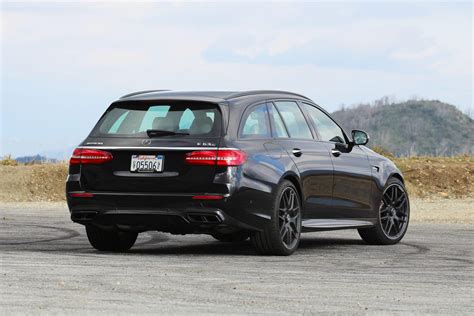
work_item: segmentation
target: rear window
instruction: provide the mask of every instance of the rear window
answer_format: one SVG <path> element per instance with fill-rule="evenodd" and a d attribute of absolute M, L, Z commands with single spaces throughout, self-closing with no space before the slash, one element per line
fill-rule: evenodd
<path fill-rule="evenodd" d="M 172 132 L 190 134 L 184 137 L 215 137 L 220 136 L 221 126 L 221 115 L 217 105 L 212 103 L 180 101 L 164 102 L 135 101 L 137 102 L 120 102 L 112 105 L 105 114 L 94 129 L 90 136 L 109 136 L 132 137 L 147 137 L 147 130 L 159 130 Z M 182 135 L 172 135 L 167 137 L 183 137 Z"/>

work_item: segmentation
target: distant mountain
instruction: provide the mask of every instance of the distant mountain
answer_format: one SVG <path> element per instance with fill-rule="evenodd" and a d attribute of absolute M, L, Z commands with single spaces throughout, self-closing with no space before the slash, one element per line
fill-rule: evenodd
<path fill-rule="evenodd" d="M 69 159 L 73 151 L 76 147 L 68 146 L 70 147 L 60 149 L 56 149 L 43 151 L 39 153 L 40 155 L 48 157 L 53 158 L 60 161 L 67 160 Z"/>
<path fill-rule="evenodd" d="M 36 155 L 32 156 L 24 156 L 15 158 L 15 160 L 19 163 L 33 163 L 31 162 L 40 163 L 56 163 L 59 161 L 56 159 L 50 158 L 43 156 L 39 155 Z"/>
<path fill-rule="evenodd" d="M 432 101 L 424 100 L 412 100 L 404 102 L 389 104 L 385 102 L 378 102 L 374 104 L 364 104 L 339 110 L 331 115 L 349 132 L 353 129 L 362 129 L 369 133 L 370 138 L 369 147 L 379 146 L 397 156 L 416 155 L 436 155 L 449 156 L 466 153 L 470 154 L 474 152 L 473 136 L 474 132 L 474 123 L 472 118 L 464 114 L 454 106 L 436 100 Z"/>

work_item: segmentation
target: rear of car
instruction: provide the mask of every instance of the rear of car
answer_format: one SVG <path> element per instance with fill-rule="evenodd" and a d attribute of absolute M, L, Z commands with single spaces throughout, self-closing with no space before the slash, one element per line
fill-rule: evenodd
<path fill-rule="evenodd" d="M 227 148 L 223 142 L 225 131 L 224 109 L 217 103 L 190 100 L 123 100 L 112 104 L 83 143 L 75 150 L 71 158 L 66 189 L 68 202 L 72 220 L 79 223 L 104 228 L 143 231 L 153 229 L 175 233 L 189 233 L 209 230 L 217 226 L 243 225 L 225 214 L 230 207 L 234 177 L 228 176 L 231 171 L 235 172 L 246 160 L 245 153 L 235 148 Z"/>
<path fill-rule="evenodd" d="M 369 141 L 367 133 L 354 129 L 351 138 L 326 114 L 305 97 L 287 92 L 262 90 L 245 92 L 180 92 L 152 93 L 148 91 L 130 94 L 111 105 L 86 139 L 74 152 L 71 158 L 66 190 L 68 204 L 72 220 L 85 225 L 88 240 L 95 249 L 107 251 L 125 251 L 131 248 L 140 232 L 154 230 L 177 234 L 206 233 L 221 241 L 239 242 L 250 238 L 257 252 L 268 255 L 291 255 L 298 247 L 302 231 L 357 228 L 363 240 L 372 244 L 395 244 L 403 238 L 407 228 L 410 210 L 408 196 L 398 169 L 384 158 L 368 158 L 363 146 Z M 316 119 L 311 110 L 323 116 L 324 120 Z"/>

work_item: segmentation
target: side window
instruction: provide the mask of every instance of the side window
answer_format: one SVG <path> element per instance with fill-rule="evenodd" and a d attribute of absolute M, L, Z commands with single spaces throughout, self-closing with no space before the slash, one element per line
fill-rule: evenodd
<path fill-rule="evenodd" d="M 270 131 L 268 115 L 267 108 L 265 104 L 261 104 L 252 108 L 252 110 L 246 114 L 241 124 L 240 138 L 263 138 L 270 137 Z"/>
<path fill-rule="evenodd" d="M 270 107 L 270 115 L 273 125 L 273 137 L 280 138 L 287 138 L 288 136 L 288 132 L 287 134 L 286 128 L 282 120 L 280 115 L 275 107 L 272 103 L 269 103 Z"/>
<path fill-rule="evenodd" d="M 330 117 L 320 110 L 313 106 L 307 103 L 303 103 L 305 108 L 314 122 L 316 128 L 321 138 L 321 140 L 339 143 L 345 143 L 345 139 L 343 133 L 341 129 Z"/>
<path fill-rule="evenodd" d="M 276 107 L 281 115 L 290 135 L 290 137 L 295 138 L 308 139 L 312 139 L 312 135 L 308 125 L 303 115 L 296 102 L 290 101 L 278 101 L 274 102 Z"/>

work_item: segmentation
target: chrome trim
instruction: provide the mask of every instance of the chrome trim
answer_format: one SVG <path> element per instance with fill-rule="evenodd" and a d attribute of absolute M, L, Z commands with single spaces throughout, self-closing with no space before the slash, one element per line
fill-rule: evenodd
<path fill-rule="evenodd" d="M 271 220 L 271 216 L 269 215 L 259 213 L 255 213 L 253 214 L 259 217 L 263 218 L 267 220 Z"/>
<path fill-rule="evenodd" d="M 326 229 L 348 228 L 357 227 L 367 227 L 374 226 L 373 222 L 368 219 L 309 219 L 307 220 L 303 220 L 302 224 L 303 228 Z"/>
<path fill-rule="evenodd" d="M 139 147 L 117 146 L 79 146 L 76 148 L 89 149 L 122 149 L 143 150 L 150 150 L 148 149 L 157 150 L 241 150 L 237 148 L 217 147 Z"/>
<path fill-rule="evenodd" d="M 338 157 L 342 154 L 342 152 L 336 149 L 331 149 L 331 152 L 333 156 Z"/>

